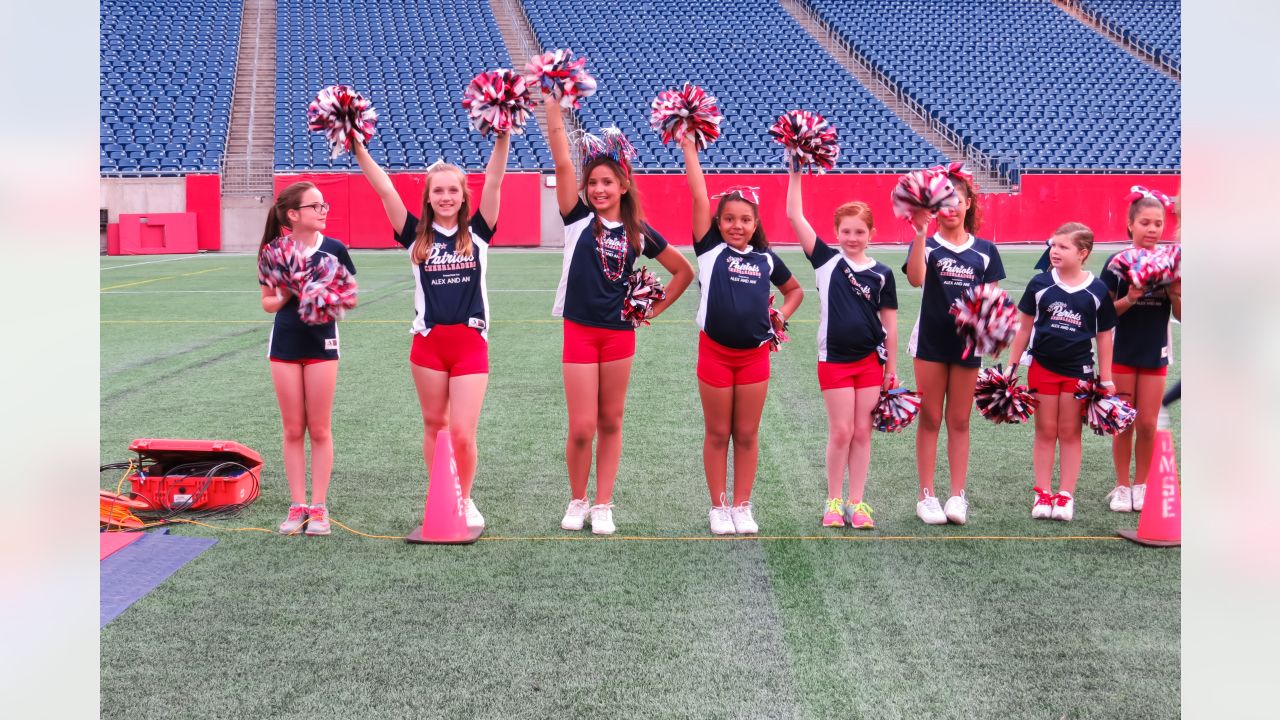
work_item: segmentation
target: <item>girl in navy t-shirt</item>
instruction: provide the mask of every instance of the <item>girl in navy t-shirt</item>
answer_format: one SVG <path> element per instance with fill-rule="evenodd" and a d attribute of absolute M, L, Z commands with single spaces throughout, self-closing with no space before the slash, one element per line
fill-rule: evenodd
<path fill-rule="evenodd" d="M 895 280 L 890 268 L 866 255 L 875 232 L 871 208 L 862 202 L 848 202 L 837 208 L 834 215 L 835 249 L 820 239 L 804 216 L 799 169 L 792 169 L 788 183 L 787 214 L 794 232 L 815 270 L 820 306 L 818 333 L 818 378 L 828 416 L 828 435 L 825 458 L 828 490 L 822 523 L 826 527 L 843 527 L 847 521 L 852 528 L 873 529 L 872 508 L 863 501 L 870 461 L 873 413 L 882 389 L 892 387 L 896 369 L 897 333 L 897 301 Z M 849 478 L 849 494 L 842 493 L 846 468 Z"/>
<path fill-rule="evenodd" d="M 1108 258 L 1101 276 L 1111 293 L 1119 319 L 1115 332 L 1115 378 L 1118 394 L 1138 409 L 1137 419 L 1123 432 L 1113 437 L 1112 446 L 1116 485 L 1108 496 L 1111 510 L 1119 512 L 1140 511 L 1144 505 L 1146 482 L 1155 441 L 1156 426 L 1170 358 L 1169 316 L 1181 319 L 1181 280 L 1165 287 L 1151 289 L 1132 286 L 1127 278 L 1105 269 L 1114 255 Z M 1132 202 L 1128 211 L 1127 231 L 1135 248 L 1154 249 L 1159 241 L 1165 227 L 1165 208 L 1161 201 L 1151 196 L 1143 196 Z M 1131 457 L 1136 454 L 1133 480 L 1130 486 Z"/>
<path fill-rule="evenodd" d="M 449 429 L 468 527 L 482 528 L 485 522 L 472 497 L 477 455 L 476 432 L 487 385 L 489 312 L 486 279 L 489 245 L 498 224 L 501 185 L 506 169 L 510 143 L 510 134 L 498 131 L 488 164 L 478 208 L 473 212 L 474 203 L 463 170 L 451 164 L 437 163 L 427 170 L 420 214 L 411 214 L 386 172 L 378 166 L 358 138 L 351 143 L 362 170 L 382 201 L 396 241 L 409 250 L 415 290 L 410 366 L 422 412 L 424 427 L 423 454 L 428 473 L 432 470 L 437 433 Z"/>
<path fill-rule="evenodd" d="M 980 365 L 979 356 L 962 357 L 964 347 L 948 309 L 968 287 L 997 282 L 1006 276 L 996 245 L 972 235 L 980 224 L 979 198 L 971 177 L 954 163 L 947 172 L 961 200 L 957 209 L 939 213 L 936 234 L 926 238 L 929 214 L 917 213 L 911 220 L 917 231 L 903 268 L 912 287 L 923 287 L 920 312 L 907 348 L 914 359 L 915 376 L 922 399 L 916 435 L 916 460 L 920 490 L 916 513 L 926 524 L 967 523 L 969 505 L 965 495 L 970 441 L 969 431 L 976 380 Z M 938 435 L 945 416 L 947 431 L 947 453 L 951 478 L 951 494 L 944 511 L 933 491 Z"/>
<path fill-rule="evenodd" d="M 803 300 L 803 290 L 781 259 L 770 250 L 758 214 L 758 198 L 752 188 L 731 188 L 720 195 L 713 219 L 707 188 L 692 137 L 682 143 L 692 201 L 692 225 L 701 297 L 696 320 L 700 328 L 697 373 L 705 423 L 703 462 L 712 506 L 708 515 L 712 534 L 753 534 L 759 531 L 749 503 L 757 467 L 759 426 L 768 385 L 770 342 L 774 335 L 769 309 L 769 297 L 775 285 L 783 294 L 782 315 L 789 319 Z M 734 449 L 734 486 L 731 506 L 727 493 L 727 456 L 730 439 Z"/>
<path fill-rule="evenodd" d="M 338 370 L 339 340 L 336 320 L 318 326 L 305 324 L 299 315 L 299 300 L 285 289 L 262 285 L 262 309 L 275 315 L 268 350 L 271 373 L 282 416 L 284 466 L 291 499 L 289 511 L 278 532 L 292 535 L 305 526 L 306 535 L 329 535 L 330 529 L 326 501 L 333 463 L 331 416 Z M 356 270 L 343 243 L 323 235 L 329 207 L 316 185 L 301 181 L 284 188 L 276 198 L 267 219 L 259 251 L 282 234 L 291 236 L 312 265 L 328 254 L 354 274 Z M 307 503 L 306 480 L 307 458 L 305 444 L 309 435 L 311 446 L 311 503 Z"/>
<path fill-rule="evenodd" d="M 1032 518 L 1071 521 L 1074 513 L 1074 495 L 1081 465 L 1082 402 L 1074 397 L 1078 381 L 1098 377 L 1104 386 L 1115 388 L 1112 378 L 1112 331 L 1116 324 L 1116 312 L 1105 284 L 1082 267 L 1093 247 L 1093 232 L 1081 223 L 1066 223 L 1053 234 L 1049 251 L 1050 269 L 1031 278 L 1018 305 L 1021 316 L 1021 325 L 1011 347 L 1010 363 L 1016 368 L 1027 350 L 1031 358 L 1027 384 L 1038 397 L 1033 450 L 1034 498 Z M 1051 492 L 1055 451 L 1060 453 L 1059 493 Z M 1097 358 L 1092 348 L 1096 340 Z"/>
<path fill-rule="evenodd" d="M 621 316 L 629 277 L 640 255 L 655 259 L 673 275 L 666 285 L 666 299 L 654 303 L 650 317 L 655 317 L 676 301 L 694 275 L 688 261 L 644 221 L 639 197 L 632 183 L 630 157 L 615 149 L 613 154 L 584 152 L 579 186 L 559 103 L 546 97 L 547 137 L 555 165 L 557 202 L 565 226 L 564 261 L 552 315 L 564 317 L 562 364 L 568 415 L 566 458 L 571 498 L 560 525 L 565 530 L 581 530 L 589 514 L 593 534 L 613 534 L 612 497 L 622 449 L 622 425 L 626 395 L 635 348 L 634 328 Z M 593 504 L 587 498 L 594 439 L 596 456 L 596 496 Z"/>

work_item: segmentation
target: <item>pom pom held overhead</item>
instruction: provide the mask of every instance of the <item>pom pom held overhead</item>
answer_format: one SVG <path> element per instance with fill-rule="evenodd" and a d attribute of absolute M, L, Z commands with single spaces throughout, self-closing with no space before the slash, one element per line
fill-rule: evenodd
<path fill-rule="evenodd" d="M 498 69 L 480 73 L 473 78 L 463 95 L 462 105 L 468 111 L 470 123 L 475 130 L 486 136 L 495 132 L 521 134 L 526 123 L 533 111 L 533 102 L 524 77 L 509 69 Z"/>
<path fill-rule="evenodd" d="M 308 130 L 323 133 L 330 147 L 332 158 L 336 158 L 351 149 L 352 135 L 358 136 L 365 145 L 375 136 L 378 117 L 370 100 L 346 85 L 335 85 L 322 88 L 308 107 Z"/>
<path fill-rule="evenodd" d="M 664 90 L 651 103 L 650 126 L 659 132 L 663 145 L 673 141 L 680 145 L 688 135 L 693 137 L 698 150 L 703 150 L 720 136 L 720 127 L 723 117 L 717 106 L 717 99 L 700 87 L 687 82 L 680 90 Z"/>

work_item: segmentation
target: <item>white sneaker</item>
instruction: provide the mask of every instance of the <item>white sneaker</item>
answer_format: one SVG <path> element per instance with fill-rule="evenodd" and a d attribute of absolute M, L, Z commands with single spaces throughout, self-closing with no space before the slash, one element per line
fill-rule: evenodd
<path fill-rule="evenodd" d="M 565 530 L 577 531 L 583 529 L 585 520 L 590 508 L 588 502 L 584 499 L 573 499 L 569 504 L 560 524 L 561 528 Z"/>
<path fill-rule="evenodd" d="M 614 533 L 616 529 L 612 515 L 612 504 L 598 504 L 590 507 L 590 519 L 592 527 L 592 533 L 605 535 Z"/>
<path fill-rule="evenodd" d="M 482 514 L 478 510 L 474 502 L 470 497 L 464 500 L 464 510 L 466 518 L 466 525 L 470 528 L 483 528 L 485 525 L 485 520 Z"/>
<path fill-rule="evenodd" d="M 941 525 L 947 523 L 947 517 L 944 513 L 936 496 L 931 493 L 925 495 L 924 499 L 918 502 L 916 508 L 916 515 L 925 523 L 931 525 Z"/>
<path fill-rule="evenodd" d="M 741 505 L 734 506 L 731 511 L 731 517 L 734 529 L 737 534 L 757 534 L 759 530 L 758 525 L 752 515 L 752 511 L 750 501 Z"/>
<path fill-rule="evenodd" d="M 1073 520 L 1074 510 L 1074 500 L 1071 494 L 1061 492 L 1053 497 L 1052 520 L 1069 521 Z"/>
<path fill-rule="evenodd" d="M 734 534 L 736 532 L 734 523 L 731 517 L 731 509 L 727 506 L 713 506 L 709 512 L 709 522 L 711 534 L 720 535 Z"/>
<path fill-rule="evenodd" d="M 1124 485 L 1118 485 L 1107 495 L 1107 499 L 1111 502 L 1109 506 L 1111 511 L 1128 513 L 1134 510 L 1130 486 Z"/>
<path fill-rule="evenodd" d="M 1145 498 L 1146 483 L 1141 484 L 1134 484 L 1132 487 L 1131 498 L 1132 496 L 1132 507 L 1135 512 L 1143 510 Z"/>
<path fill-rule="evenodd" d="M 1031 511 L 1031 517 L 1034 519 L 1048 519 L 1052 517 L 1053 505 L 1053 496 L 1049 493 L 1039 488 L 1033 488 L 1036 498 Z"/>
<path fill-rule="evenodd" d="M 945 517 L 952 523 L 960 525 L 966 524 L 969 505 L 963 491 L 958 495 L 951 496 L 945 505 Z"/>
<path fill-rule="evenodd" d="M 308 507 L 304 504 L 291 504 L 286 518 L 279 526 L 277 531 L 281 534 L 288 535 L 296 534 L 305 524 L 308 516 L 307 513 Z"/>

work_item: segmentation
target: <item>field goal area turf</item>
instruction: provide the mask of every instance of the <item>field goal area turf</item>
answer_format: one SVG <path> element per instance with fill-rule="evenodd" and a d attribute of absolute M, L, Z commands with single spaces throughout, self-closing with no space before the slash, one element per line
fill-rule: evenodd
<path fill-rule="evenodd" d="M 173 534 L 217 537 L 218 543 L 101 631 L 102 717 L 598 717 L 1176 718 L 1180 707 L 1180 549 L 1149 549 L 1118 539 L 1115 529 L 1136 527 L 1138 516 L 1110 513 L 1103 497 L 1114 484 L 1109 439 L 1086 432 L 1074 523 L 1030 519 L 1032 426 L 997 426 L 973 415 L 968 526 L 925 526 L 915 516 L 914 424 L 901 434 L 875 434 L 866 500 L 875 510 L 875 531 L 823 530 L 825 414 L 816 376 L 817 301 L 812 268 L 797 248 L 778 251 L 807 292 L 786 345 L 773 355 L 754 501 L 762 538 L 714 540 L 707 531 L 708 500 L 701 459 L 703 428 L 695 375 L 697 284 L 651 326 L 638 330 L 615 501 L 618 536 L 604 539 L 558 529 L 569 496 L 564 463 L 566 417 L 560 364 L 561 320 L 549 315 L 563 260 L 560 252 L 494 251 L 490 254 L 490 380 L 478 434 L 479 454 L 474 496 L 489 525 L 481 542 L 468 547 L 419 546 L 335 529 L 326 539 L 234 530 L 276 527 L 289 503 L 281 458 L 280 419 L 265 355 L 272 317 L 260 309 L 255 259 L 249 255 L 103 257 L 101 277 L 101 462 L 128 460 L 127 444 L 138 437 L 231 439 L 263 454 L 262 498 L 240 517 L 208 527 L 176 526 Z M 397 539 L 420 521 L 426 488 L 420 412 L 408 368 L 413 280 L 403 251 L 353 251 L 361 302 L 340 324 L 342 356 L 333 419 L 335 466 L 328 502 L 333 519 L 360 533 Z M 895 270 L 899 293 L 898 374 L 915 387 L 906 346 L 921 298 L 899 271 L 906 249 L 895 245 L 869 253 Z M 1008 278 L 1000 284 L 1017 301 L 1043 245 L 1001 249 Z M 939 444 L 937 493 L 948 496 L 945 445 Z M 1095 275 L 1113 248 L 1099 245 L 1086 265 Z M 118 475 L 102 474 L 102 486 L 115 491 Z M 1179 409 L 1172 407 L 1174 438 L 1179 441 Z"/>

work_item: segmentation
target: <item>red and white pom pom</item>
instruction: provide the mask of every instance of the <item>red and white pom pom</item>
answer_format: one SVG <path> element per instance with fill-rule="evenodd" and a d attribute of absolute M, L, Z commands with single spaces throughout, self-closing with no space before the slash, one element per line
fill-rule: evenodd
<path fill-rule="evenodd" d="M 474 129 L 486 136 L 494 132 L 520 134 L 533 111 L 533 101 L 524 77 L 509 69 L 499 69 L 480 73 L 473 78 L 464 93 L 462 105 L 468 111 L 470 123 Z"/>
<path fill-rule="evenodd" d="M 779 309 L 773 307 L 776 295 L 772 294 L 769 297 L 769 306 L 768 310 L 772 336 L 769 341 L 771 352 L 777 352 L 782 343 L 789 342 L 790 338 L 788 333 L 789 327 L 789 323 Z"/>
<path fill-rule="evenodd" d="M 259 279 L 269 287 L 284 289 L 295 295 L 299 294 L 307 279 L 309 272 L 307 261 L 302 251 L 290 236 L 285 236 L 272 241 L 262 248 L 258 259 Z"/>
<path fill-rule="evenodd" d="M 1001 364 L 994 367 L 984 368 L 979 374 L 976 382 L 974 398 L 978 410 L 983 417 L 995 423 L 1021 424 L 1032 416 L 1038 403 L 1038 399 L 1027 386 L 1018 384 L 1017 379 L 1016 368 L 1010 367 L 1006 372 Z"/>
<path fill-rule="evenodd" d="M 955 318 L 957 330 L 964 344 L 963 359 L 973 355 L 996 356 L 1011 343 L 1020 326 L 1018 310 L 1005 291 L 994 284 L 983 284 L 967 288 L 948 310 Z"/>
<path fill-rule="evenodd" d="M 655 302 L 665 299 L 666 291 L 659 278 L 644 266 L 630 274 L 628 280 L 627 294 L 622 309 L 622 319 L 631 323 L 634 328 L 649 324 L 648 315 Z"/>
<path fill-rule="evenodd" d="M 322 88 L 308 107 L 308 130 L 324 133 L 331 149 L 331 158 L 335 158 L 350 150 L 352 134 L 358 135 L 366 146 L 376 132 L 377 115 L 370 101 L 348 85 L 335 85 Z"/>
<path fill-rule="evenodd" d="M 1129 248 L 1115 255 L 1106 268 L 1122 278 L 1127 279 L 1132 286 L 1150 289 L 1168 285 L 1180 279 L 1181 248 L 1179 244 L 1170 246 L 1158 246 L 1153 249 L 1139 248 Z"/>
<path fill-rule="evenodd" d="M 688 135 L 693 137 L 698 150 L 703 150 L 721 135 L 720 124 L 724 119 L 717 106 L 717 99 L 698 86 L 686 82 L 680 90 L 664 90 L 651 103 L 650 126 L 659 132 L 663 145 L 673 141 L 680 145 Z"/>
<path fill-rule="evenodd" d="M 960 199 L 946 172 L 939 168 L 914 171 L 903 175 L 893 189 L 891 196 L 895 215 L 902 219 L 910 219 L 913 213 L 920 210 L 933 214 L 956 208 Z"/>
<path fill-rule="evenodd" d="M 594 94 L 597 88 L 596 80 L 584 70 L 586 58 L 574 59 L 574 52 L 569 49 L 558 49 L 542 53 L 530 59 L 526 65 L 526 70 L 530 76 L 530 84 L 540 87 L 542 92 L 551 95 L 564 109 L 581 108 L 580 100 Z"/>
<path fill-rule="evenodd" d="M 789 168 L 793 163 L 800 167 L 821 174 L 833 168 L 839 154 L 836 129 L 819 114 L 797 109 L 789 111 L 780 116 L 769 130 L 770 135 L 784 146 L 784 159 Z"/>
<path fill-rule="evenodd" d="M 305 324 L 318 325 L 341 319 L 347 309 L 355 307 L 358 293 L 355 279 L 344 266 L 332 256 L 324 255 L 313 264 L 306 282 L 299 294 L 299 315 Z"/>
<path fill-rule="evenodd" d="M 1074 395 L 1075 399 L 1084 401 L 1082 412 L 1087 423 L 1095 434 L 1112 436 L 1123 432 L 1132 425 L 1137 415 L 1137 410 L 1127 402 L 1115 395 L 1096 378 L 1088 380 L 1080 380 Z"/>
<path fill-rule="evenodd" d="M 879 400 L 872 412 L 873 429 L 882 432 L 900 432 L 913 422 L 920 410 L 922 399 L 919 394 L 911 390 L 899 387 L 895 376 L 889 389 L 882 389 Z"/>

